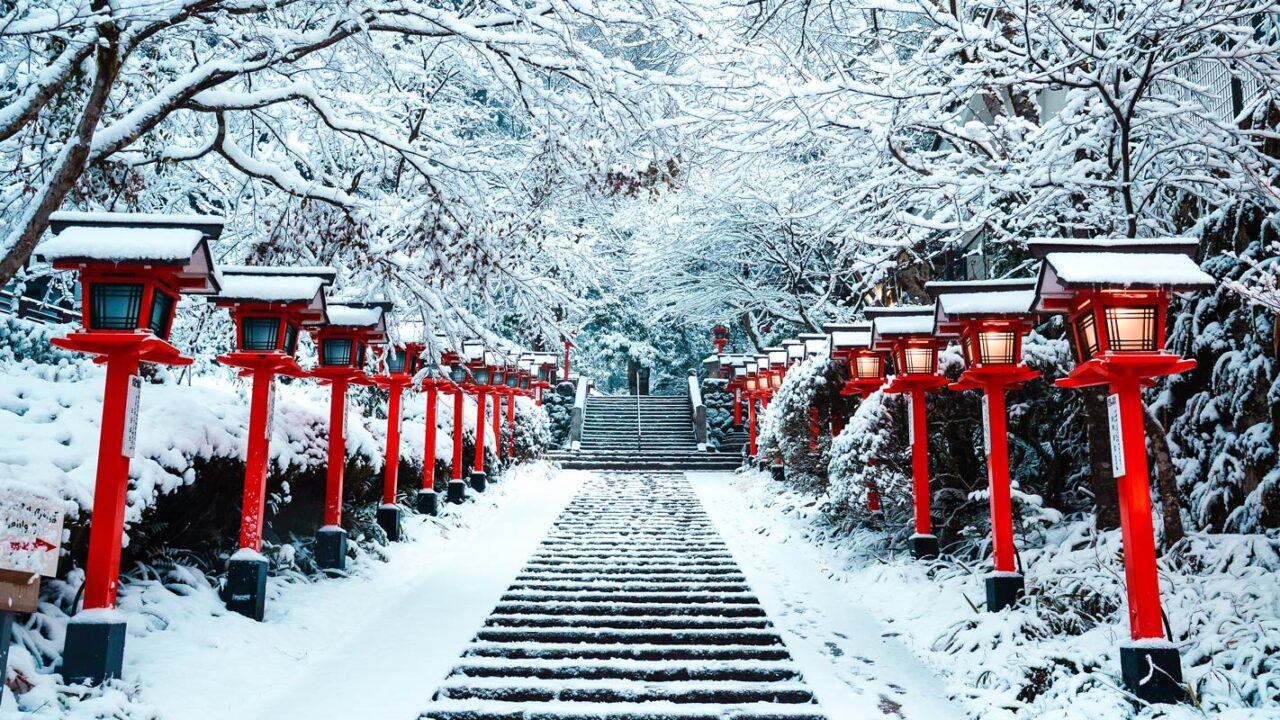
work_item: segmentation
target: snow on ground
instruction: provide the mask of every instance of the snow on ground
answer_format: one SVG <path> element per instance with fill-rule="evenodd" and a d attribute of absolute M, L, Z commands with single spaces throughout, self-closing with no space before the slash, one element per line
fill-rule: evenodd
<path fill-rule="evenodd" d="M 48 684 L 28 694 L 25 711 L 16 711 L 7 692 L 0 719 L 39 718 L 155 717 L 165 720 L 275 720 L 331 718 L 415 719 L 526 559 L 586 475 L 538 463 L 514 468 L 485 494 L 437 519 L 411 515 L 404 524 L 408 541 L 385 548 L 386 562 L 365 561 L 352 564 L 350 577 L 296 583 L 270 578 L 266 621 L 260 624 L 224 609 L 213 588 L 198 581 L 188 585 L 158 583 L 122 589 L 121 608 L 130 618 L 124 679 L 102 692 L 93 692 L 80 702 L 57 699 L 68 689 Z"/>
<path fill-rule="evenodd" d="M 1094 534 L 1088 521 L 1062 523 L 1039 548 L 1022 547 L 1031 597 L 1018 608 L 1002 613 L 983 613 L 982 569 L 951 560 L 922 565 L 888 543 L 883 533 L 837 531 L 823 520 L 822 499 L 799 493 L 760 472 L 691 475 L 694 486 L 798 659 L 828 709 L 834 696 L 864 705 L 879 688 L 899 684 L 907 691 L 886 696 L 902 707 L 889 715 L 908 718 L 948 718 L 942 705 L 918 706 L 947 696 L 967 717 L 984 720 L 1064 720 L 1140 718 L 1250 720 L 1280 717 L 1273 698 L 1280 679 L 1280 564 L 1276 541 L 1263 536 L 1191 535 L 1162 561 L 1162 596 L 1183 656 L 1184 673 L 1196 692 L 1198 705 L 1137 708 L 1119 687 L 1118 643 L 1126 638 L 1118 532 Z M 902 659 L 903 646 L 929 667 Z"/>
<path fill-rule="evenodd" d="M 900 642 L 892 638 L 833 574 L 819 549 L 790 535 L 777 514 L 751 505 L 742 487 L 757 478 L 755 473 L 743 477 L 730 473 L 688 473 L 691 483 L 760 600 L 831 720 L 864 720 L 881 716 L 906 720 L 958 720 L 964 715 L 946 699 L 942 682 Z"/>

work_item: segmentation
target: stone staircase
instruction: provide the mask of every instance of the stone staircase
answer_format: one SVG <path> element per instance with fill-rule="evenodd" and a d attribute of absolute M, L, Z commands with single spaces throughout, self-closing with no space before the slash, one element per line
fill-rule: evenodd
<path fill-rule="evenodd" d="M 729 550 L 719 536 L 682 473 L 605 473 L 587 480 L 510 587 L 423 714 L 422 720 L 584 720 L 591 717 L 621 720 L 822 720 L 824 716 Z"/>
<path fill-rule="evenodd" d="M 694 435 L 692 413 L 687 396 L 589 396 L 586 403 L 580 451 L 558 451 L 548 454 L 564 467 L 573 469 L 636 470 L 732 470 L 740 465 L 742 459 L 736 454 L 699 450 Z"/>

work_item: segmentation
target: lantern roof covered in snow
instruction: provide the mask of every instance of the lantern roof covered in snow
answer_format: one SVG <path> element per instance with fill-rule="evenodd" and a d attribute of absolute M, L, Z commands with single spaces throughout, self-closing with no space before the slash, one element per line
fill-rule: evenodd
<path fill-rule="evenodd" d="M 823 325 L 823 330 L 828 333 L 830 340 L 831 353 L 846 353 L 856 350 L 870 348 L 872 339 L 872 322 L 865 322 L 851 323 L 831 323 Z"/>
<path fill-rule="evenodd" d="M 1032 317 L 1037 278 L 1018 278 L 1013 279 L 966 281 L 943 281 L 926 283 L 926 290 L 935 297 L 935 332 L 940 335 L 954 335 L 959 333 L 965 320 L 1024 320 Z"/>
<path fill-rule="evenodd" d="M 889 307 L 866 308 L 865 314 L 872 322 L 872 340 L 873 348 L 879 350 L 891 350 L 895 341 L 908 340 L 934 340 L 934 326 L 935 304 L 928 305 L 904 305 Z"/>
<path fill-rule="evenodd" d="M 213 300 L 217 305 L 230 306 L 261 305 L 271 307 L 287 307 L 300 308 L 303 313 L 303 323 L 324 323 L 328 321 L 324 288 L 331 284 L 336 274 L 332 268 L 325 267 L 263 266 L 224 266 L 219 269 L 221 290 Z"/>
<path fill-rule="evenodd" d="M 1043 260 L 1036 288 L 1035 310 L 1061 312 L 1077 294 L 1093 290 L 1153 290 L 1169 292 L 1182 292 L 1212 287 L 1217 281 L 1199 268 L 1194 259 L 1197 248 L 1196 240 L 1188 238 L 1159 238 L 1155 239 L 1111 239 L 1077 240 L 1035 239 L 1028 244 L 1032 254 Z"/>
<path fill-rule="evenodd" d="M 207 243 L 221 235 L 224 219 L 215 216 L 79 212 L 60 211 L 50 215 L 50 228 L 54 236 L 37 246 L 36 256 L 62 269 L 82 269 L 88 266 L 115 265 L 150 266 L 167 269 L 180 292 L 196 294 L 213 294 L 219 291 L 218 274 Z"/>
<path fill-rule="evenodd" d="M 339 301 L 328 304 L 328 322 L 326 327 L 365 331 L 367 342 L 379 343 L 387 341 L 386 313 L 392 309 L 393 303 L 382 301 L 367 302 Z"/>

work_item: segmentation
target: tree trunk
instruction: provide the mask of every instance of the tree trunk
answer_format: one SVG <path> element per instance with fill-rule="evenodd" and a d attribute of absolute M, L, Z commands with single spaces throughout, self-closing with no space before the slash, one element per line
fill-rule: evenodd
<path fill-rule="evenodd" d="M 1164 541 L 1163 546 L 1168 549 L 1186 535 L 1181 519 L 1175 468 L 1172 459 L 1165 428 L 1144 404 L 1144 424 L 1149 445 L 1163 519 Z"/>
<path fill-rule="evenodd" d="M 1095 499 L 1095 527 L 1099 530 L 1107 530 L 1119 527 L 1120 521 L 1118 495 L 1118 489 L 1113 473 L 1110 451 L 1108 414 L 1105 388 L 1096 387 L 1084 389 L 1084 400 L 1089 454 L 1091 461 L 1090 475 L 1092 491 Z"/>
<path fill-rule="evenodd" d="M 105 21 L 100 27 L 101 38 L 96 52 L 95 73 L 92 87 L 72 136 L 67 139 L 67 143 L 47 184 L 38 191 L 10 239 L 11 243 L 4 257 L 0 259 L 0 287 L 6 285 L 27 262 L 48 226 L 50 215 L 59 208 L 85 169 L 91 148 L 93 136 L 117 75 L 119 65 L 118 44 L 119 33 L 117 27 Z M 94 9 L 106 10 L 105 0 L 93 3 Z"/>

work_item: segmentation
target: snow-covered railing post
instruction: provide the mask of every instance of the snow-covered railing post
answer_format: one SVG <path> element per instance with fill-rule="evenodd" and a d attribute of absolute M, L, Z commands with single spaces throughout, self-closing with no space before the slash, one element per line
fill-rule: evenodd
<path fill-rule="evenodd" d="M 579 376 L 576 389 L 575 399 L 571 414 L 570 443 L 570 449 L 575 452 L 580 450 L 582 433 L 589 383 L 589 378 Z"/>
<path fill-rule="evenodd" d="M 220 267 L 221 290 L 214 303 L 230 310 L 236 329 L 235 351 L 217 358 L 221 364 L 242 369 L 240 374 L 249 376 L 252 383 L 239 547 L 229 560 L 225 594 L 228 609 L 259 621 L 264 617 L 268 561 L 261 554 L 265 494 L 277 375 L 299 377 L 303 375 L 294 358 L 301 327 L 327 322 L 323 292 L 337 274 L 330 268 L 254 266 L 256 267 Z"/>
<path fill-rule="evenodd" d="M 1199 246 L 1196 238 L 1168 238 L 1164 239 L 1034 240 L 1029 245 L 1033 255 L 1042 259 L 1033 310 L 1065 315 L 1078 362 L 1076 368 L 1057 385 L 1074 388 L 1108 386 L 1112 465 L 1118 488 L 1131 639 L 1120 647 L 1121 674 L 1127 689 L 1144 702 L 1161 703 L 1187 701 L 1178 649 L 1167 640 L 1159 589 L 1151 503 L 1142 388 L 1154 378 L 1179 374 L 1194 369 L 1196 363 L 1164 349 L 1166 317 L 1171 292 L 1213 288 L 1217 282 L 1198 267 L 1193 259 Z"/>
<path fill-rule="evenodd" d="M 699 383 L 696 371 L 689 371 L 688 384 L 689 396 L 692 412 L 693 430 L 699 451 L 707 451 L 707 426 L 706 409 L 702 400 Z"/>
<path fill-rule="evenodd" d="M 325 497 L 323 525 L 317 533 L 315 548 L 315 562 L 320 569 L 342 571 L 345 567 L 347 548 L 347 532 L 341 527 L 343 483 L 346 462 L 345 433 L 347 413 L 347 391 L 350 385 L 372 385 L 364 370 L 367 348 L 370 343 L 382 343 L 386 341 L 385 313 L 390 309 L 390 303 L 353 303 L 328 305 L 328 323 L 312 331 L 319 349 L 319 365 L 308 374 L 331 386 L 329 429 Z"/>
<path fill-rule="evenodd" d="M 938 539 L 932 530 L 931 505 L 926 408 L 927 394 L 946 385 L 949 380 L 938 373 L 938 352 L 943 343 L 934 334 L 934 306 L 917 305 L 867 309 L 866 314 L 873 322 L 873 347 L 892 353 L 897 374 L 884 391 L 890 393 L 904 393 L 907 397 L 909 443 L 912 451 L 912 476 L 915 531 L 911 538 L 913 556 L 919 559 L 937 558 L 940 549 Z"/>
<path fill-rule="evenodd" d="M 134 455 L 142 380 L 138 370 L 141 363 L 187 365 L 192 363 L 168 342 L 179 293 L 213 294 L 220 289 L 208 242 L 221 234 L 224 220 L 215 217 L 85 213 L 54 213 L 50 225 L 56 236 L 37 248 L 36 254 L 60 270 L 78 270 L 83 296 L 82 329 L 51 341 L 56 347 L 97 356 L 106 366 L 106 379 L 82 609 L 67 625 L 61 672 L 66 683 L 100 682 L 121 676 L 126 629 L 126 620 L 115 612 L 130 460 Z"/>
<path fill-rule="evenodd" d="M 398 475 L 400 456 L 400 429 L 402 416 L 401 401 L 404 390 L 413 385 L 413 378 L 417 371 L 423 344 L 416 342 L 406 342 L 397 347 L 388 345 L 383 356 L 387 372 L 374 377 L 374 383 L 388 391 L 388 408 L 383 492 L 381 501 L 376 513 L 377 522 L 384 531 L 389 541 L 399 541 L 401 537 L 401 510 L 397 503 Z"/>

